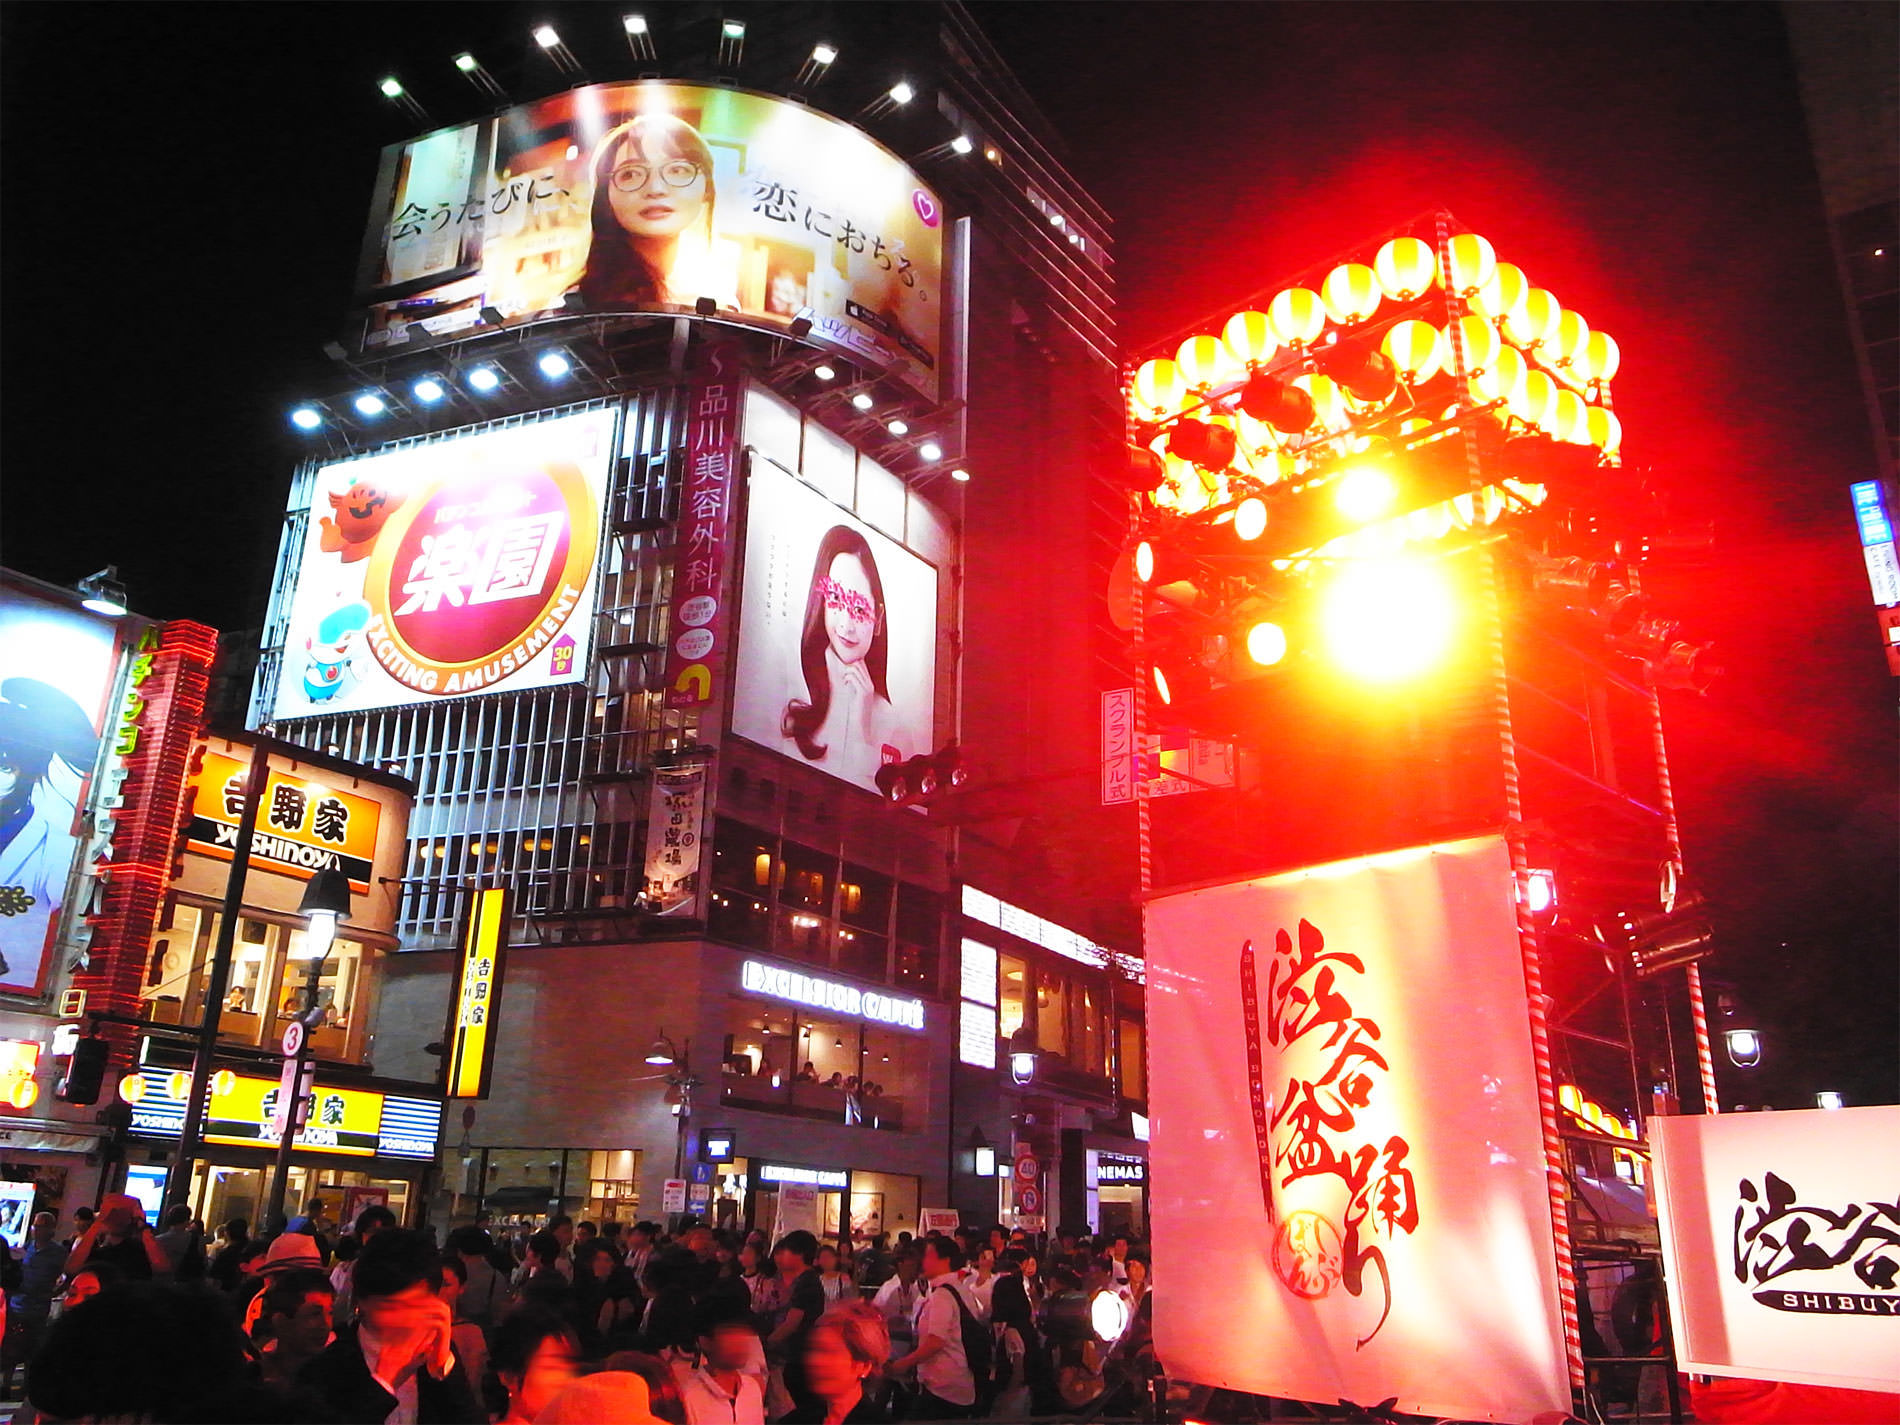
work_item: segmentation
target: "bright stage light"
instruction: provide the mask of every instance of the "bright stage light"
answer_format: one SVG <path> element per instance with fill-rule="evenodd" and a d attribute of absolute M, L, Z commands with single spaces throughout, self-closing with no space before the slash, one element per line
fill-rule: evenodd
<path fill-rule="evenodd" d="M 1242 500 L 1236 508 L 1233 522 L 1235 537 L 1243 542 L 1252 542 L 1263 536 L 1268 524 L 1268 511 L 1266 503 L 1257 497 L 1249 497 Z"/>
<path fill-rule="evenodd" d="M 622 15 L 623 29 L 627 35 L 645 35 L 648 31 L 648 23 L 644 15 L 636 13 L 630 13 Z"/>
<path fill-rule="evenodd" d="M 492 392 L 500 385 L 500 377 L 492 367 L 482 366 L 469 372 L 467 382 L 470 387 L 479 392 Z"/>
<path fill-rule="evenodd" d="M 1822 1091 L 1816 1094 L 1817 1106 L 1824 1110 L 1841 1110 L 1844 1106 L 1844 1098 L 1838 1091 Z"/>
<path fill-rule="evenodd" d="M 828 66 L 836 60 L 838 52 L 834 46 L 824 43 L 820 43 L 814 46 L 811 57 L 812 63 L 822 66 Z"/>
<path fill-rule="evenodd" d="M 904 81 L 900 81 L 892 87 L 889 93 L 889 97 L 896 105 L 905 105 L 915 97 L 915 91 L 912 85 Z"/>
<path fill-rule="evenodd" d="M 1375 466 L 1361 466 L 1346 473 L 1339 482 L 1335 496 L 1335 503 L 1341 514 L 1358 523 L 1365 523 L 1379 518 L 1389 511 L 1397 496 L 1397 485 L 1389 473 Z"/>
<path fill-rule="evenodd" d="M 320 412 L 309 406 L 303 406 L 292 410 L 289 419 L 298 429 L 306 431 L 313 430 L 320 426 L 322 419 Z"/>
<path fill-rule="evenodd" d="M 386 408 L 386 402 L 377 392 L 365 392 L 354 398 L 353 405 L 357 412 L 366 417 L 372 417 L 382 414 Z"/>
<path fill-rule="evenodd" d="M 388 76 L 379 81 L 379 90 L 387 98 L 393 100 L 402 98 L 405 92 L 403 85 L 394 76 Z"/>
<path fill-rule="evenodd" d="M 1548 869 L 1532 868 L 1526 872 L 1524 899 L 1525 907 L 1534 915 L 1544 915 L 1555 906 L 1557 898 L 1554 872 Z"/>
<path fill-rule="evenodd" d="M 722 24 L 722 34 L 726 39 L 733 40 L 743 39 L 746 33 L 746 25 L 744 21 L 733 19 L 727 19 Z"/>
<path fill-rule="evenodd" d="M 908 423 L 901 419 L 893 419 L 887 423 L 887 429 L 891 435 L 900 437 L 909 433 Z"/>
<path fill-rule="evenodd" d="M 468 74 L 476 70 L 480 66 L 474 55 L 468 51 L 455 55 L 453 62 L 458 71 Z"/>
<path fill-rule="evenodd" d="M 1454 597 L 1442 572 L 1435 566 L 1410 558 L 1357 562 L 1342 572 L 1325 592 L 1322 623 L 1333 659 L 1346 671 L 1372 682 L 1394 681 L 1418 674 L 1436 662 L 1447 649 L 1455 619 Z"/>
<path fill-rule="evenodd" d="M 951 150 L 958 155 L 966 155 L 972 152 L 974 148 L 973 141 L 964 135 L 959 134 L 950 143 Z"/>
<path fill-rule="evenodd" d="M 552 49 L 560 45 L 561 41 L 558 33 L 553 26 L 544 24 L 536 28 L 533 32 L 533 37 L 536 43 L 544 49 Z"/>
<path fill-rule="evenodd" d="M 1253 625 L 1246 633 L 1246 645 L 1248 654 L 1254 663 L 1264 667 L 1271 667 L 1281 662 L 1287 653 L 1288 645 L 1284 630 L 1278 625 L 1270 621 L 1261 621 Z"/>
<path fill-rule="evenodd" d="M 1151 668 L 1152 681 L 1156 692 L 1161 701 L 1165 705 L 1171 704 L 1173 699 L 1171 686 L 1161 666 L 1157 664 Z"/>
<path fill-rule="evenodd" d="M 867 392 L 860 391 L 852 396 L 851 403 L 854 408 L 860 411 L 868 411 L 872 409 L 875 403 L 871 395 Z"/>
<path fill-rule="evenodd" d="M 565 353 L 558 351 L 550 351 L 542 354 L 539 358 L 537 364 L 542 374 L 550 379 L 559 379 L 566 376 L 572 370 L 571 361 Z"/>
<path fill-rule="evenodd" d="M 943 452 L 941 446 L 935 442 L 925 441 L 919 448 L 918 454 L 925 460 L 934 462 L 941 459 Z"/>
<path fill-rule="evenodd" d="M 1134 571 L 1137 579 L 1144 584 L 1152 581 L 1156 568 L 1157 556 L 1155 547 L 1150 541 L 1142 540 L 1137 544 L 1134 555 Z"/>
<path fill-rule="evenodd" d="M 834 380 L 837 374 L 835 368 L 827 364 L 821 364 L 813 369 L 813 376 L 822 381 L 829 381 Z"/>
<path fill-rule="evenodd" d="M 952 479 L 960 483 L 967 483 L 971 478 L 970 473 L 966 470 L 962 468 L 956 468 L 951 470 L 950 474 Z"/>
<path fill-rule="evenodd" d="M 1725 1032 L 1726 1049 L 1731 1060 L 1737 1067 L 1752 1067 L 1758 1065 L 1763 1054 L 1759 1032 L 1752 1029 L 1732 1029 Z"/>
<path fill-rule="evenodd" d="M 433 404 L 443 399 L 446 395 L 446 388 L 434 377 L 425 377 L 414 383 L 412 393 L 417 400 L 425 404 Z"/>

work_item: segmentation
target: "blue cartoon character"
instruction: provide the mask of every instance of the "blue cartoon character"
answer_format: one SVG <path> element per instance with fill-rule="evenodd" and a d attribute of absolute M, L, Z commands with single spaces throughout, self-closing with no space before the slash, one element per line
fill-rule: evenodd
<path fill-rule="evenodd" d="M 302 678 L 307 699 L 314 704 L 328 702 L 340 692 L 350 661 L 352 648 L 366 626 L 371 614 L 368 604 L 359 600 L 339 606 L 319 621 L 312 636 L 306 640 L 308 662 Z"/>
<path fill-rule="evenodd" d="M 37 985 L 42 953 L 63 901 L 77 846 L 72 831 L 77 809 L 59 784 L 77 786 L 92 768 L 99 740 L 90 719 L 70 696 L 49 684 L 22 677 L 0 680 L 0 978 L 14 984 Z M 64 776 L 54 776 L 56 764 L 64 764 Z"/>

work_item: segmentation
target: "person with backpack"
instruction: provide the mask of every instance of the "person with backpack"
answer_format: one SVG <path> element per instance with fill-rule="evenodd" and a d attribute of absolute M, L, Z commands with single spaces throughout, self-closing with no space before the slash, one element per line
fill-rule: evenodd
<path fill-rule="evenodd" d="M 915 1369 L 918 1390 L 908 1415 L 916 1419 L 968 1419 L 989 1404 L 979 1399 L 978 1383 L 990 1381 L 994 1341 L 960 1286 L 957 1277 L 965 1263 L 962 1248 L 952 1239 L 931 1236 L 923 1242 L 922 1270 L 929 1287 L 920 1305 L 916 1328 L 917 1347 L 891 1362 L 890 1371 L 894 1376 Z"/>

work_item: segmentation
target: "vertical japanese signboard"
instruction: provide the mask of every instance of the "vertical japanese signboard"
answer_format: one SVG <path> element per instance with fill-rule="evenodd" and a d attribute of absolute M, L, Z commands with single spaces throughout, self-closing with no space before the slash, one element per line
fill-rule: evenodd
<path fill-rule="evenodd" d="M 1570 1399 L 1551 1210 L 1508 849 L 1497 836 L 1424 847 L 1169 895 L 1148 905 L 1152 1217 L 1156 1272 L 1168 1280 L 1222 1282 L 1220 1292 L 1186 1293 L 1156 1317 L 1156 1346 L 1172 1373 L 1201 1383 L 1308 1401 L 1395 1399 L 1402 1413 L 1520 1421 L 1566 1413 Z"/>
<path fill-rule="evenodd" d="M 472 891 L 463 929 L 456 988 L 446 1038 L 448 1049 L 446 1098 L 485 1099 L 490 1089 L 507 933 L 512 908 L 510 891 L 499 887 L 481 887 Z"/>
<path fill-rule="evenodd" d="M 1897 556 L 1893 525 L 1882 482 L 1876 480 L 1854 483 L 1851 490 L 1857 525 L 1878 617 L 1878 621 L 1891 672 L 1900 677 L 1900 560 Z"/>
<path fill-rule="evenodd" d="M 691 917 L 697 913 L 702 857 L 702 835 L 705 799 L 706 767 L 702 765 L 684 768 L 658 768 L 653 772 L 649 808 L 645 876 L 646 909 L 650 914 Z"/>
<path fill-rule="evenodd" d="M 1134 689 L 1127 687 L 1104 691 L 1101 695 L 1101 803 L 1105 806 L 1132 802 L 1135 797 Z"/>
<path fill-rule="evenodd" d="M 744 379 L 738 349 L 730 343 L 715 343 L 707 347 L 689 382 L 687 450 L 669 620 L 665 699 L 668 707 L 698 709 L 714 705 L 724 669 L 729 620 L 725 615 L 735 479 Z"/>

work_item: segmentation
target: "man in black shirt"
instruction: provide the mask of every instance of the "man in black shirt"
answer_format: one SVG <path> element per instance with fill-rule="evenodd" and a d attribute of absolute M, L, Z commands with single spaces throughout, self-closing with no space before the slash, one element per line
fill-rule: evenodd
<path fill-rule="evenodd" d="M 818 1245 L 814 1234 L 799 1229 L 785 1235 L 774 1248 L 773 1259 L 786 1293 L 784 1308 L 765 1343 L 769 1360 L 782 1364 L 785 1387 L 796 1407 L 822 1406 L 823 1402 L 810 1392 L 806 1380 L 803 1356 L 806 1339 L 826 1305 L 820 1273 L 813 1265 Z"/>
<path fill-rule="evenodd" d="M 85 1266 L 105 1263 L 113 1266 L 128 1280 L 145 1280 L 171 1271 L 172 1264 L 152 1234 L 139 1200 L 123 1193 L 104 1196 L 97 1216 L 76 1243 L 65 1267 L 69 1278 Z"/>

